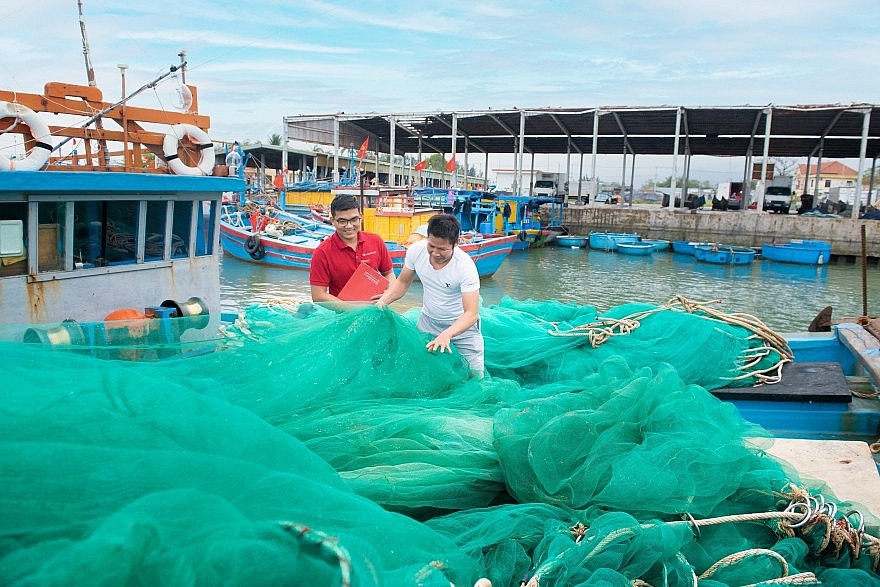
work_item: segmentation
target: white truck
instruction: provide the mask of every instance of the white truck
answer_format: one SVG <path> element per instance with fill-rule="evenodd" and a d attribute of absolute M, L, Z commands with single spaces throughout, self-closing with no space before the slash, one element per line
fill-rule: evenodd
<path fill-rule="evenodd" d="M 776 176 L 768 182 L 765 188 L 763 204 L 763 210 L 786 214 L 790 212 L 792 196 L 792 188 L 793 178 L 790 176 Z"/>
<path fill-rule="evenodd" d="M 536 174 L 532 194 L 537 197 L 564 198 L 568 192 L 568 187 L 567 174 L 556 172 L 540 172 Z"/>

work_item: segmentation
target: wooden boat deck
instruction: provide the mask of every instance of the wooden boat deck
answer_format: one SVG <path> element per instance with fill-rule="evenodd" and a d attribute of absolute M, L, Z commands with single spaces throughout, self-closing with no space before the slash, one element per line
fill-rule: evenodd
<path fill-rule="evenodd" d="M 855 509 L 868 508 L 861 510 L 863 514 L 871 513 L 876 517 L 880 516 L 880 476 L 868 444 L 858 441 L 786 439 L 778 438 L 767 452 L 772 456 L 787 463 L 797 470 L 802 477 L 823 480 L 837 498 L 859 504 Z M 877 520 L 866 519 L 866 530 L 875 536 L 879 530 Z"/>

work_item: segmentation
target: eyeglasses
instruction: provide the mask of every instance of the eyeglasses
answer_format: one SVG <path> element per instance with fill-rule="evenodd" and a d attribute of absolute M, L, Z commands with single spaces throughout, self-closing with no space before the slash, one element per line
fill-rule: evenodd
<path fill-rule="evenodd" d="M 334 222 L 338 223 L 340 225 L 344 226 L 349 224 L 354 225 L 359 224 L 362 218 L 358 216 L 359 217 L 347 218 L 334 218 Z"/>

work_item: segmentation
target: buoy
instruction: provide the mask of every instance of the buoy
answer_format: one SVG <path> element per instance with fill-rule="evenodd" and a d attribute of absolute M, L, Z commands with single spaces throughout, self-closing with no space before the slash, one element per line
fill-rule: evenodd
<path fill-rule="evenodd" d="M 109 335 L 111 330 L 120 330 L 125 329 L 132 338 L 138 338 L 142 337 L 148 332 L 150 324 L 148 318 L 144 313 L 132 308 L 125 308 L 112 311 L 104 317 L 105 328 Z"/>

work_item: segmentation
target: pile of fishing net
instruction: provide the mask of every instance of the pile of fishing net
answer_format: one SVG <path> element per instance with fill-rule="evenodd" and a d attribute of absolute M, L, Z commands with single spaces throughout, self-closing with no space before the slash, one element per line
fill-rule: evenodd
<path fill-rule="evenodd" d="M 62 349 L 36 344 L 0 343 L 6 366 L 0 413 L 0 583 L 28 585 L 112 584 L 177 585 L 473 585 L 482 577 L 495 585 L 746 585 L 772 580 L 825 585 L 879 585 L 880 542 L 862 527 L 877 528 L 865 507 L 836 501 L 821 483 L 802 479 L 764 452 L 773 439 L 705 389 L 769 378 L 788 350 L 738 317 L 722 319 L 697 307 L 626 305 L 599 315 L 593 307 L 508 300 L 481 311 L 487 351 L 487 377 L 475 379 L 458 353 L 430 354 L 410 315 L 372 307 L 344 313 L 309 305 L 251 307 L 212 344 L 163 345 L 160 361 L 113 360 L 86 345 Z"/>

